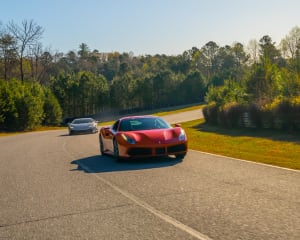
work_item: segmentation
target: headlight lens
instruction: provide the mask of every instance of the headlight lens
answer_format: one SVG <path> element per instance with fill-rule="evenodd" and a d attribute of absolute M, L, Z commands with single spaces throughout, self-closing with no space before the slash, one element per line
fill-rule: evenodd
<path fill-rule="evenodd" d="M 178 138 L 180 140 L 178 141 L 182 141 L 186 140 L 186 135 L 184 130 L 182 129 L 180 134 Z"/>
<path fill-rule="evenodd" d="M 131 144 L 136 144 L 136 141 L 132 138 L 124 134 L 121 135 L 124 140 Z"/>

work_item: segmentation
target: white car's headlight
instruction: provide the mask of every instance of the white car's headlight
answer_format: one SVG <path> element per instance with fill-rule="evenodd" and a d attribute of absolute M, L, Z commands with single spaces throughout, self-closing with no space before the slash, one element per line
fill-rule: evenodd
<path fill-rule="evenodd" d="M 68 126 L 71 128 L 72 130 L 74 127 L 72 124 Z"/>
<path fill-rule="evenodd" d="M 131 144 L 136 144 L 136 141 L 132 138 L 124 134 L 121 135 L 124 140 Z"/>
<path fill-rule="evenodd" d="M 186 135 L 184 130 L 182 129 L 180 134 L 178 138 L 180 140 L 178 141 L 182 141 L 186 140 Z"/>

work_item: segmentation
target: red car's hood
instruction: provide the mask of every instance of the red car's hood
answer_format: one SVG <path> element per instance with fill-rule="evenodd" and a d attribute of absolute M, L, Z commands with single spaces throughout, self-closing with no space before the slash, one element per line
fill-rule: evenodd
<path fill-rule="evenodd" d="M 147 130 L 130 132 L 126 132 L 126 135 L 130 137 L 135 139 L 136 142 L 141 143 L 160 143 L 158 144 L 164 143 L 171 142 L 175 139 L 177 141 L 179 136 L 181 132 L 181 128 L 179 127 L 174 127 L 176 128 L 165 129 L 161 129 Z"/>

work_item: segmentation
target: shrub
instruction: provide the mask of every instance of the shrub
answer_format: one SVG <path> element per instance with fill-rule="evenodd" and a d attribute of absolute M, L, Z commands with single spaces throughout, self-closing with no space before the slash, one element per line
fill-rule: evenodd
<path fill-rule="evenodd" d="M 292 128 L 296 130 L 300 130 L 300 96 L 296 97 L 295 97 L 290 100 L 291 105 L 292 123 Z"/>
<path fill-rule="evenodd" d="M 259 105 L 255 104 L 252 104 L 248 106 L 249 118 L 252 126 L 258 128 L 262 127 L 262 120 L 261 113 Z"/>
<path fill-rule="evenodd" d="M 224 119 L 223 121 L 225 126 L 230 128 L 235 127 L 239 127 L 243 125 L 243 121 L 242 119 L 244 111 L 245 113 L 245 108 L 243 105 L 233 102 L 234 103 L 229 103 L 224 106 L 223 109 L 223 115 Z"/>
<path fill-rule="evenodd" d="M 19 123 L 23 130 L 31 130 L 35 129 L 40 126 L 41 126 L 43 120 L 44 114 L 44 109 L 43 111 L 44 103 L 44 93 L 42 87 L 37 83 L 24 83 L 24 93 L 23 97 L 19 99 L 18 105 L 20 116 L 20 118 L 24 121 Z"/>
<path fill-rule="evenodd" d="M 44 120 L 43 124 L 46 125 L 51 125 L 53 126 L 58 125 L 61 123 L 62 115 L 62 110 L 59 104 L 57 99 L 52 92 L 48 89 L 44 89 L 45 95 L 44 114 Z"/>
<path fill-rule="evenodd" d="M 274 109 L 274 128 L 277 129 L 284 130 L 288 130 L 292 128 L 292 108 L 290 102 L 287 100 L 282 100 Z"/>
<path fill-rule="evenodd" d="M 210 124 L 217 125 L 218 123 L 218 107 L 214 102 L 208 105 L 203 108 L 203 114 L 206 122 Z"/>
<path fill-rule="evenodd" d="M 29 130 L 33 129 L 41 125 L 44 116 L 44 112 L 43 108 L 44 104 L 44 93 L 42 87 L 38 83 L 30 82 L 26 82 L 22 83 L 20 80 L 13 79 L 8 82 L 0 79 L 0 129 L 6 131 Z"/>

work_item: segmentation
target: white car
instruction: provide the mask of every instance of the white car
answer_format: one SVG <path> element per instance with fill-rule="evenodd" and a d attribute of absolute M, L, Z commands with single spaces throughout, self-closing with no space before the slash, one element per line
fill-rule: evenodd
<path fill-rule="evenodd" d="M 74 119 L 72 122 L 68 124 L 69 134 L 70 135 L 78 133 L 96 133 L 98 132 L 97 123 L 93 118 L 76 118 L 78 119 Z"/>

